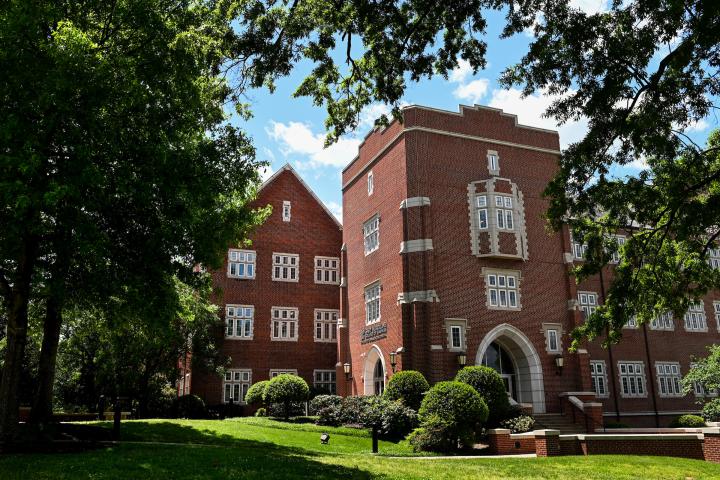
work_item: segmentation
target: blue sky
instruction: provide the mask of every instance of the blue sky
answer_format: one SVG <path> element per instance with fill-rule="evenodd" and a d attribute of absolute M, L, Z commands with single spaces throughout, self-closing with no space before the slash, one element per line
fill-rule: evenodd
<path fill-rule="evenodd" d="M 314 107 L 309 98 L 292 98 L 292 93 L 309 71 L 310 66 L 301 64 L 290 76 L 279 81 L 275 92 L 271 94 L 266 90 L 256 90 L 249 93 L 254 118 L 239 125 L 252 136 L 259 160 L 269 160 L 271 167 L 264 175 L 268 176 L 286 163 L 290 163 L 336 216 L 342 220 L 340 181 L 340 172 L 357 153 L 358 145 L 371 127 L 376 117 L 390 110 L 379 103 L 369 106 L 363 113 L 361 126 L 353 133 L 345 136 L 328 149 L 323 149 L 325 110 L 321 107 Z M 518 89 L 502 90 L 497 83 L 497 78 L 504 68 L 517 62 L 527 50 L 530 34 L 521 34 L 509 39 L 499 39 L 500 31 L 505 22 L 502 15 L 496 12 L 487 12 L 488 25 L 486 38 L 488 67 L 474 75 L 464 60 L 447 80 L 440 77 L 409 84 L 403 102 L 456 111 L 460 104 L 481 104 L 503 109 L 505 112 L 517 115 L 520 123 L 534 126 L 560 130 L 561 147 L 582 138 L 587 124 L 583 121 L 569 123 L 558 127 L 552 119 L 543 118 L 542 114 L 553 98 L 537 95 L 522 99 Z M 717 119 L 708 119 L 690 127 L 687 131 L 696 142 L 703 143 L 711 129 L 717 126 Z M 575 5 L 590 13 L 607 8 L 607 0 L 571 0 Z"/>

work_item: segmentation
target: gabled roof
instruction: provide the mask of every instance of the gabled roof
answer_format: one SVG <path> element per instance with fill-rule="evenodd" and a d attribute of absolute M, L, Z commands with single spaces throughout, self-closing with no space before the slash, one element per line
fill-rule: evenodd
<path fill-rule="evenodd" d="M 284 166 L 274 173 L 266 180 L 262 184 L 258 190 L 258 193 L 275 180 L 282 172 L 287 171 L 293 174 L 304 188 L 323 209 L 327 215 L 331 218 L 338 227 L 338 228 L 342 230 L 342 225 L 335 216 L 319 198 L 315 193 L 292 167 L 288 162 Z"/>

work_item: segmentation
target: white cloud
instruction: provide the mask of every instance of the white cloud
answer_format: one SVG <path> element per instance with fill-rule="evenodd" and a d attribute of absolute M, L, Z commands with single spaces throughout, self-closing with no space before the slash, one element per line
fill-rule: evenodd
<path fill-rule="evenodd" d="M 473 70 L 470 64 L 467 60 L 460 58 L 458 61 L 458 66 L 450 72 L 448 79 L 450 82 L 457 83 L 464 83 L 468 76 L 472 75 Z"/>
<path fill-rule="evenodd" d="M 367 129 L 373 128 L 375 120 L 384 115 L 390 115 L 391 111 L 391 107 L 385 104 L 378 103 L 374 103 L 367 106 L 360 112 L 360 119 L 359 128 L 362 129 L 369 128 Z"/>
<path fill-rule="evenodd" d="M 487 93 L 489 85 L 489 79 L 477 79 L 465 84 L 461 84 L 453 91 L 453 95 L 457 98 L 462 100 L 466 100 L 474 104 L 479 102 Z"/>
<path fill-rule="evenodd" d="M 304 160 L 297 160 L 296 165 L 300 168 L 317 168 L 328 166 L 337 168 L 343 167 L 357 155 L 360 140 L 355 138 L 342 138 L 328 148 L 324 148 L 325 133 L 314 133 L 309 125 L 299 122 L 284 123 L 272 121 L 266 131 L 271 139 L 278 142 L 283 155 L 299 155 L 307 158 Z"/>
<path fill-rule="evenodd" d="M 268 166 L 261 167 L 259 168 L 260 178 L 261 176 L 261 181 L 265 181 L 269 178 L 275 173 L 274 170 L 271 165 L 266 165 Z"/>
<path fill-rule="evenodd" d="M 554 118 L 547 118 L 543 115 L 548 106 L 559 97 L 537 94 L 522 98 L 522 92 L 518 89 L 512 88 L 508 90 L 501 90 L 497 89 L 492 91 L 489 106 L 501 109 L 507 113 L 514 114 L 518 116 L 518 122 L 524 125 L 555 130 L 559 131 L 560 139 L 562 148 L 583 138 L 587 130 L 587 119 L 582 119 L 578 121 L 570 121 L 559 127 Z"/>
<path fill-rule="evenodd" d="M 631 169 L 638 170 L 643 170 L 648 168 L 649 166 L 645 158 L 639 158 L 641 159 L 636 159 L 629 163 L 625 165 L 627 167 Z"/>
<path fill-rule="evenodd" d="M 342 223 L 343 218 L 342 205 L 336 202 L 332 201 L 326 203 L 326 205 L 332 214 L 337 218 L 340 223 Z"/>
<path fill-rule="evenodd" d="M 589 15 L 607 11 L 609 10 L 608 1 L 606 0 L 570 0 L 569 5 L 584 12 Z"/>
<path fill-rule="evenodd" d="M 685 128 L 685 132 L 702 132 L 708 129 L 710 125 L 709 124 L 705 119 L 701 119 L 697 121 L 692 123 Z"/>

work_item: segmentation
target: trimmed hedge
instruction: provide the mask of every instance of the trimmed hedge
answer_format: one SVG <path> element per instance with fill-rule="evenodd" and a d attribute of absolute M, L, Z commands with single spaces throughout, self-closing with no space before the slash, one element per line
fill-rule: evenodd
<path fill-rule="evenodd" d="M 309 393 L 309 388 L 305 380 L 298 376 L 289 374 L 281 374 L 270 380 L 266 386 L 263 393 L 263 400 L 265 404 L 282 404 L 284 411 L 284 419 L 289 419 L 293 403 L 307 400 Z"/>
<path fill-rule="evenodd" d="M 390 379 L 385 389 L 384 396 L 390 400 L 399 400 L 403 401 L 405 405 L 417 411 L 421 404 L 424 393 L 430 389 L 429 384 L 421 372 L 410 370 L 406 370 L 395 373 Z"/>
<path fill-rule="evenodd" d="M 245 398 L 245 402 L 248 404 L 259 404 L 263 402 L 264 393 L 267 386 L 269 382 L 268 380 L 264 380 L 253 384 L 246 393 Z"/>
<path fill-rule="evenodd" d="M 489 410 L 489 415 L 487 421 L 488 426 L 494 427 L 498 425 L 502 420 L 506 419 L 510 409 L 510 404 L 508 398 L 506 389 L 501 377 L 494 369 L 484 366 L 470 366 L 464 368 L 456 375 L 455 380 L 469 385 L 477 391 L 486 403 Z"/>
<path fill-rule="evenodd" d="M 671 422 L 670 426 L 676 428 L 700 428 L 705 427 L 705 421 L 702 417 L 695 415 L 686 414 L 678 417 Z"/>

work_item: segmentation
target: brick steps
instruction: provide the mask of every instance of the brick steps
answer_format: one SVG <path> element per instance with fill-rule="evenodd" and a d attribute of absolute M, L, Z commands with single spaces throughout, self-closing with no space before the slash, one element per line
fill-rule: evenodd
<path fill-rule="evenodd" d="M 558 430 L 563 434 L 573 434 L 586 433 L 583 426 L 573 423 L 571 417 L 566 416 L 559 414 L 534 414 L 535 422 L 534 429 L 551 429 Z"/>

